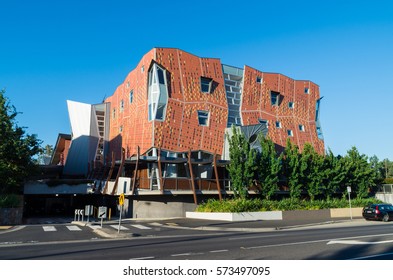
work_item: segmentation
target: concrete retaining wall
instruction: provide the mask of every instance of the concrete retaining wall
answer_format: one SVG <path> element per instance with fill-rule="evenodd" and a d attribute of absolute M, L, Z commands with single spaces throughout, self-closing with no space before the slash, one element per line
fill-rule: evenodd
<path fill-rule="evenodd" d="M 190 218 L 210 220 L 235 221 L 243 221 L 266 220 L 282 220 L 282 211 L 267 211 L 265 212 L 253 212 L 231 213 L 221 213 L 187 212 L 185 217 Z"/>
<path fill-rule="evenodd" d="M 22 224 L 23 210 L 23 208 L 0 208 L 0 225 L 17 225 Z"/>
<path fill-rule="evenodd" d="M 186 212 L 186 218 L 205 219 L 211 220 L 234 221 L 242 221 L 265 220 L 284 220 L 288 221 L 295 220 L 317 220 L 324 219 L 328 220 L 334 218 L 350 218 L 350 212 L 349 208 L 345 208 L 341 209 L 333 209 L 311 210 L 276 211 L 256 212 L 232 213 L 216 213 L 194 212 Z M 362 217 L 362 208 L 352 208 L 352 217 Z"/>
<path fill-rule="evenodd" d="M 352 213 L 352 217 L 362 217 L 362 209 L 364 208 L 351 208 L 351 210 L 348 208 L 339 208 L 337 209 L 332 209 L 330 210 L 332 219 L 333 218 L 343 218 L 350 217 L 351 211 Z"/>

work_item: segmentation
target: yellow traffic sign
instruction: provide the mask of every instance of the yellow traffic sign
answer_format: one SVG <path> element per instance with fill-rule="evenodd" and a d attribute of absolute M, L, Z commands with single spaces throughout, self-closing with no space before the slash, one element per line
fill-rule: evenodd
<path fill-rule="evenodd" d="M 124 198 L 125 200 L 124 193 L 121 193 L 119 197 L 119 204 L 121 207 L 124 203 Z"/>

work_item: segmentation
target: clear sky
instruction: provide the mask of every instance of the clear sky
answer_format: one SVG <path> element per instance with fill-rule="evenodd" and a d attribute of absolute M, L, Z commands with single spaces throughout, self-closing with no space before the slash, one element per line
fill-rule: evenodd
<path fill-rule="evenodd" d="M 344 155 L 352 146 L 356 146 L 360 152 L 369 156 L 375 155 L 381 160 L 387 158 L 393 161 L 393 74 L 393 1 L 285 1 L 220 1 L 172 1 L 154 0 L 146 1 L 114 0 L 108 1 L 58 0 L 12 1 L 0 0 L 0 88 L 6 89 L 6 95 L 21 114 L 17 117 L 19 125 L 25 127 L 29 134 L 36 134 L 46 144 L 55 145 L 58 133 L 71 133 L 66 103 L 67 99 L 94 104 L 111 95 L 144 54 L 154 47 L 175 47 L 199 56 L 220 58 L 222 63 L 239 67 L 247 65 L 265 72 L 278 72 L 295 79 L 310 80 L 318 84 L 323 98 L 321 105 L 321 123 L 324 134 L 326 148 L 330 148 L 334 154 Z"/>

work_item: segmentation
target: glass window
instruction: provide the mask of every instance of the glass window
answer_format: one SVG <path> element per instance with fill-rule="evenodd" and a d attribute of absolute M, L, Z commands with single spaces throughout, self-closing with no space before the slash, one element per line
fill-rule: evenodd
<path fill-rule="evenodd" d="M 262 78 L 258 76 L 257 75 L 256 82 L 261 84 L 262 82 Z"/>
<path fill-rule="evenodd" d="M 299 126 L 299 130 L 304 132 L 305 130 L 305 129 L 304 125 L 300 124 Z"/>
<path fill-rule="evenodd" d="M 310 93 L 310 90 L 307 86 L 304 90 L 305 93 L 308 94 Z"/>
<path fill-rule="evenodd" d="M 267 128 L 268 126 L 268 120 L 260 119 L 259 117 L 258 122 L 261 124 L 265 124 Z"/>
<path fill-rule="evenodd" d="M 291 130 L 287 130 L 287 133 L 289 137 L 293 137 L 293 131 Z"/>
<path fill-rule="evenodd" d="M 132 103 L 133 101 L 133 90 L 131 90 L 129 94 L 129 103 Z"/>
<path fill-rule="evenodd" d="M 204 126 L 208 126 L 209 116 L 209 112 L 207 111 L 199 111 L 198 109 L 198 119 L 199 125 Z"/>
<path fill-rule="evenodd" d="M 159 84 L 165 84 L 164 72 L 163 71 L 161 68 L 157 67 L 157 72 L 158 76 Z"/>
<path fill-rule="evenodd" d="M 279 105 L 280 93 L 278 92 L 271 91 L 270 95 L 271 97 L 271 105 L 273 106 L 277 106 Z"/>
<path fill-rule="evenodd" d="M 120 102 L 120 112 L 123 112 L 124 110 L 124 102 L 122 99 Z"/>
<path fill-rule="evenodd" d="M 202 77 L 200 78 L 201 86 L 201 91 L 205 93 L 209 93 L 211 92 L 211 88 L 212 82 L 213 80 L 210 78 Z"/>
<path fill-rule="evenodd" d="M 115 107 L 112 111 L 112 118 L 115 119 L 116 117 L 116 111 Z"/>
<path fill-rule="evenodd" d="M 289 102 L 288 105 L 289 108 L 292 109 L 294 108 L 294 102 Z"/>
<path fill-rule="evenodd" d="M 281 122 L 280 121 L 276 121 L 276 128 L 281 128 L 282 126 L 281 127 Z"/>

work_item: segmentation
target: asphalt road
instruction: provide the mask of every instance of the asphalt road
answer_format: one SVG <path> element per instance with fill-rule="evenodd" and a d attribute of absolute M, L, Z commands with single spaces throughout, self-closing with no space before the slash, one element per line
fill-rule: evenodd
<path fill-rule="evenodd" d="M 393 259 L 393 223 L 371 222 L 360 220 L 354 222 L 328 223 L 282 227 L 277 227 L 273 224 L 265 224 L 262 228 L 259 223 L 231 223 L 191 221 L 187 220 L 174 220 L 170 221 L 130 221 L 122 223 L 120 229 L 115 222 L 104 225 L 102 230 L 99 225 L 82 226 L 78 224 L 63 223 L 53 224 L 37 224 L 0 231 L 0 260 L 128 260 L 132 259 L 143 260 L 243 260 L 332 260 L 355 259 Z"/>

